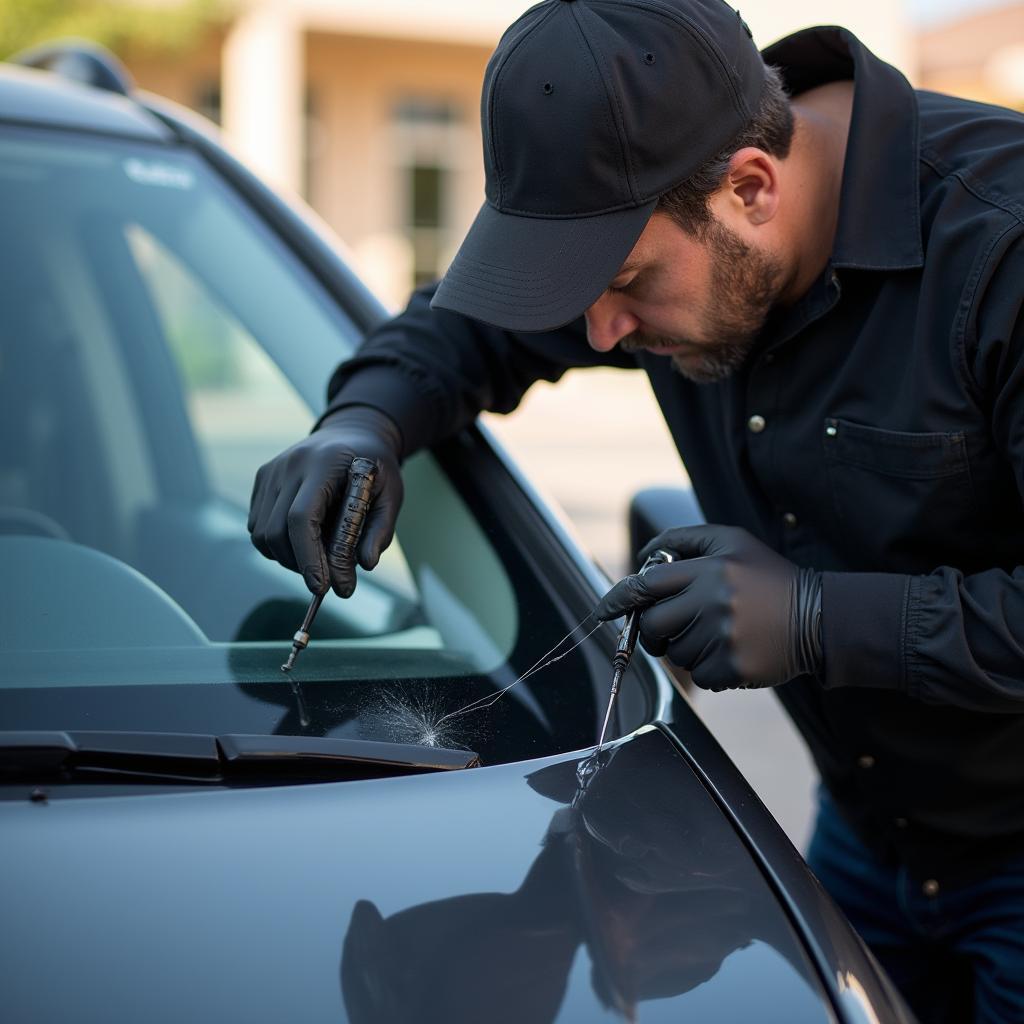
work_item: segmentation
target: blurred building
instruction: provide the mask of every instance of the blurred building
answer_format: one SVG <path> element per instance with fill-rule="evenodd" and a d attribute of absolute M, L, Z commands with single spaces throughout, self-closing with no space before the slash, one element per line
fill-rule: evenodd
<path fill-rule="evenodd" d="M 918 39 L 918 83 L 921 87 L 1024 110 L 1024 3 L 1017 2 L 969 13 L 921 33 Z"/>
<path fill-rule="evenodd" d="M 389 303 L 401 304 L 413 283 L 436 277 L 443 270 L 483 200 L 483 175 L 479 126 L 479 92 L 486 61 L 502 31 L 530 5 L 526 0 L 333 0 L 235 0 L 234 17 L 183 58 L 127 60 L 140 85 L 194 108 L 220 122 L 236 152 L 267 179 L 304 196 L 347 243 L 363 276 Z M 824 21 L 847 25 L 878 53 L 905 70 L 912 70 L 912 38 L 900 4 L 887 0 L 747 0 L 742 11 L 761 45 L 794 29 Z"/>

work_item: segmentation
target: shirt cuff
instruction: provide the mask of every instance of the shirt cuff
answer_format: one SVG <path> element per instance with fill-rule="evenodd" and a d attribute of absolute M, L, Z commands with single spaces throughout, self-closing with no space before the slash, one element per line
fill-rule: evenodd
<path fill-rule="evenodd" d="M 910 576 L 895 574 L 822 572 L 822 636 L 824 659 L 824 687 L 831 688 L 855 686 L 906 691 L 905 644 Z"/>
<path fill-rule="evenodd" d="M 408 376 L 390 366 L 372 365 L 358 370 L 342 384 L 313 429 L 317 429 L 328 415 L 346 406 L 362 405 L 376 408 L 394 421 L 403 438 L 405 457 L 422 445 L 422 439 L 433 437 L 435 418 L 432 414 L 433 404 L 429 396 L 425 395 Z M 412 439 L 421 439 L 417 444 Z"/>

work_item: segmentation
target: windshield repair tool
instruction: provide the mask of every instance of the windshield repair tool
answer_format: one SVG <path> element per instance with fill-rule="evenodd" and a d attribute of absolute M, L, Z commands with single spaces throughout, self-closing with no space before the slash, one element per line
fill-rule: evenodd
<path fill-rule="evenodd" d="M 378 467 L 375 461 L 360 457 L 353 459 L 349 469 L 347 489 L 342 504 L 338 521 L 328 553 L 328 559 L 334 566 L 355 571 L 355 550 L 370 506 L 373 486 Z M 326 590 L 313 596 L 299 630 L 294 634 L 291 651 L 287 660 L 281 667 L 282 672 L 289 673 L 299 652 L 307 647 L 310 639 L 310 628 L 326 594 Z"/>
<path fill-rule="evenodd" d="M 630 611 L 618 638 L 614 655 L 612 660 L 613 674 L 609 700 L 595 753 L 599 753 L 603 745 L 623 675 L 630 662 L 637 641 L 643 609 Z M 639 570 L 639 575 L 644 575 L 652 566 L 673 561 L 673 555 L 663 549 L 658 549 L 648 557 Z"/>

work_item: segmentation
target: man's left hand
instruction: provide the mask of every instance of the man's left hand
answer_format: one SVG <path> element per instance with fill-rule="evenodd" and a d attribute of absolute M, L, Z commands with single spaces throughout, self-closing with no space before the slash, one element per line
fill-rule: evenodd
<path fill-rule="evenodd" d="M 821 573 L 795 566 L 741 528 L 709 525 L 671 529 L 660 534 L 639 553 L 641 561 L 657 548 L 671 551 L 681 560 L 651 567 L 644 576 L 632 575 L 619 582 L 601 601 L 595 613 L 601 620 L 613 619 L 631 610 L 642 610 L 640 641 L 649 652 L 689 671 L 696 686 L 712 690 L 779 685 L 801 674 L 817 672 L 821 664 L 820 618 Z"/>

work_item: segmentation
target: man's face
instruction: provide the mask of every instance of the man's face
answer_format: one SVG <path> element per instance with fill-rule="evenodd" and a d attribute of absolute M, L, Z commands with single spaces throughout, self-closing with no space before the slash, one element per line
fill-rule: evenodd
<path fill-rule="evenodd" d="M 585 313 L 589 341 L 596 350 L 607 351 L 617 344 L 627 351 L 644 349 L 668 355 L 681 374 L 698 383 L 725 379 L 743 363 L 784 285 L 781 262 L 771 253 L 752 246 L 715 219 L 704 240 L 695 239 L 662 213 L 654 215 L 609 288 Z"/>

